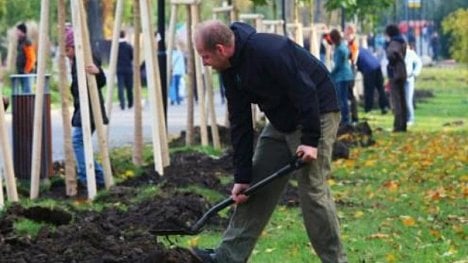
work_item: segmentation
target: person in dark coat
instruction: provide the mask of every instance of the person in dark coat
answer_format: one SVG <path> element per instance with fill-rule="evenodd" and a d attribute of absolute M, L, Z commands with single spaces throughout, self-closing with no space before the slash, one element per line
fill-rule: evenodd
<path fill-rule="evenodd" d="M 72 81 L 71 86 L 71 92 L 73 100 L 74 109 L 72 119 L 72 125 L 73 129 L 72 134 L 72 141 L 75 154 L 75 158 L 77 163 L 77 170 L 79 187 L 84 189 L 87 184 L 86 167 L 83 138 L 82 124 L 82 120 L 80 106 L 79 92 L 74 42 L 73 31 L 71 28 L 67 28 L 66 35 L 66 55 L 69 59 L 71 68 Z M 102 116 L 104 124 L 108 124 L 108 120 L 104 106 L 104 102 L 101 90 L 106 85 L 106 79 L 103 69 L 102 71 L 100 60 L 93 56 L 94 63 L 85 66 L 86 73 L 95 75 L 97 84 Z M 104 187 L 104 175 L 102 166 L 95 161 L 94 164 L 95 167 L 96 181 L 98 188 Z M 92 132 L 94 131 L 95 127 L 91 105 L 90 102 L 90 119 Z"/>
<path fill-rule="evenodd" d="M 405 90 L 404 88 L 407 77 L 405 61 L 406 49 L 406 42 L 401 34 L 397 25 L 391 24 L 386 27 L 385 32 L 389 40 L 386 45 L 386 53 L 388 62 L 387 69 L 387 73 L 390 83 L 391 92 L 390 91 L 394 115 L 393 132 L 406 132 L 407 128 L 406 124 L 407 122 L 407 111 L 405 95 Z"/>
<path fill-rule="evenodd" d="M 334 204 L 326 178 L 330 173 L 331 153 L 340 120 L 340 116 L 335 88 L 329 72 L 323 64 L 306 50 L 288 38 L 275 34 L 259 33 L 247 23 L 235 22 L 229 27 L 218 21 L 214 20 L 199 24 L 194 32 L 194 44 L 205 65 L 211 67 L 220 72 L 225 87 L 229 114 L 231 137 L 234 153 L 234 184 L 230 194 L 237 205 L 228 227 L 219 246 L 215 250 L 193 248 L 192 253 L 203 262 L 247 262 L 291 175 L 280 178 L 264 187 L 260 192 L 248 197 L 241 193 L 251 185 L 270 175 L 291 161 L 293 156 L 299 156 L 305 164 L 297 173 L 299 183 L 300 199 L 303 217 L 309 239 L 314 249 L 323 262 L 348 262 L 340 240 L 339 225 Z M 254 131 L 252 121 L 251 103 L 257 104 L 267 117 L 269 121 L 263 129 L 254 150 Z"/>
<path fill-rule="evenodd" d="M 379 104 L 382 114 L 386 114 L 389 104 L 387 96 L 384 89 L 384 81 L 382 72 L 380 64 L 377 58 L 367 49 L 363 48 L 359 48 L 356 64 L 358 70 L 362 73 L 363 77 L 364 87 L 364 109 L 366 113 L 372 110 L 374 102 L 374 90 L 378 91 Z"/>
<path fill-rule="evenodd" d="M 121 30 L 120 34 L 119 47 L 118 51 L 117 68 L 118 95 L 121 110 L 124 110 L 126 104 L 129 109 L 133 107 L 133 49 L 131 45 L 126 41 L 125 36 L 125 32 Z M 125 103 L 125 93 L 126 97 L 127 103 Z"/>

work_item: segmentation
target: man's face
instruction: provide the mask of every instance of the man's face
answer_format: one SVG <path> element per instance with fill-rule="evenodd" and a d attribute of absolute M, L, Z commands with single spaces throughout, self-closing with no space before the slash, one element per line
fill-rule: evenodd
<path fill-rule="evenodd" d="M 16 32 L 16 36 L 17 34 L 18 39 L 25 37 L 25 35 L 21 30 L 17 29 Z"/>
<path fill-rule="evenodd" d="M 73 59 L 75 55 L 75 51 L 73 46 L 66 46 L 65 49 L 65 54 L 69 59 Z"/>
<path fill-rule="evenodd" d="M 215 50 L 207 50 L 200 44 L 202 43 L 197 42 L 196 45 L 197 52 L 198 52 L 202 59 L 203 65 L 207 66 L 211 66 L 214 69 L 218 71 L 222 71 L 230 67 L 230 64 L 229 57 L 226 51 L 226 47 L 220 44 L 216 45 Z"/>

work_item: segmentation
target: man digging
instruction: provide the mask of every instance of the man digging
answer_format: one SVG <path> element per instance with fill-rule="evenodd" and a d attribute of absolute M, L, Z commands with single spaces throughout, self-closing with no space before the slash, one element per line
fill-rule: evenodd
<path fill-rule="evenodd" d="M 297 174 L 301 207 L 305 225 L 310 242 L 322 262 L 347 262 L 347 258 L 340 239 L 340 232 L 334 203 L 326 179 L 330 172 L 332 145 L 335 140 L 340 117 L 335 87 L 325 66 L 308 52 L 286 37 L 272 34 L 258 33 L 248 24 L 236 22 L 229 27 L 218 21 L 208 21 L 198 25 L 194 33 L 194 42 L 204 64 L 220 72 L 226 90 L 232 142 L 234 151 L 235 181 L 231 194 L 237 205 L 228 227 L 218 247 L 214 249 L 203 249 L 193 248 L 192 253 L 202 262 L 246 262 L 251 254 L 260 235 L 269 220 L 290 176 L 281 177 L 250 197 L 241 193 L 251 185 L 266 177 L 289 162 L 293 155 L 298 155 L 306 164 Z M 254 151 L 251 103 L 257 104 L 270 120 L 263 130 Z"/>

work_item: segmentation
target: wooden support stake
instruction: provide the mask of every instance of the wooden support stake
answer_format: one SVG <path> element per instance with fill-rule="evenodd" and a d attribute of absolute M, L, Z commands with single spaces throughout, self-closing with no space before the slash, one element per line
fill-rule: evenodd
<path fill-rule="evenodd" d="M 119 47 L 119 39 L 121 28 L 123 8 L 123 0 L 117 0 L 117 4 L 116 6 L 114 26 L 113 31 L 112 41 L 110 54 L 109 71 L 106 84 L 107 84 L 107 91 L 106 104 L 107 116 L 110 122 L 112 110 L 113 92 L 115 84 L 116 72 L 118 51 Z"/>
<path fill-rule="evenodd" d="M 108 148 L 106 132 L 104 127 L 103 114 L 101 110 L 101 105 L 99 97 L 98 88 L 95 75 L 87 73 L 87 79 L 89 96 L 91 100 L 92 112 L 94 118 L 94 122 L 96 129 L 98 137 L 98 143 L 100 150 L 101 156 L 104 175 L 104 179 L 106 188 L 108 189 L 114 184 Z M 94 63 L 92 53 L 90 42 L 89 34 L 87 26 L 83 26 L 82 29 L 83 34 L 82 35 L 83 39 L 84 57 L 85 65 L 89 65 Z M 82 25 L 87 25 L 86 13 L 84 7 L 83 2 L 80 2 L 80 16 Z"/>
<path fill-rule="evenodd" d="M 197 55 L 195 55 L 194 58 L 196 77 L 197 88 L 199 108 L 200 120 L 201 146 L 209 146 L 208 135 L 206 118 L 205 105 L 205 94 L 203 84 L 202 67 L 201 58 Z M 199 12 L 198 5 L 191 5 L 192 21 L 192 26 L 195 27 L 199 22 Z M 195 49 L 195 46 L 192 47 Z M 207 74 L 207 72 L 204 73 Z"/>
<path fill-rule="evenodd" d="M 64 141 L 65 165 L 65 173 L 66 195 L 69 196 L 75 196 L 77 193 L 77 184 L 75 168 L 75 164 L 73 156 L 71 129 L 69 106 L 69 84 L 67 78 L 67 71 L 65 49 L 65 12 L 65 0 L 58 0 L 58 27 L 59 49 L 59 83 L 58 87 L 60 92 L 61 104 L 62 122 L 64 134 Z"/>
<path fill-rule="evenodd" d="M 1 98 L 3 98 L 2 94 L 0 91 L 0 101 L 2 101 L 0 104 L 0 141 L 1 155 L 3 158 L 3 163 L 5 171 L 4 175 L 5 177 L 7 194 L 8 200 L 12 202 L 16 202 L 19 200 L 18 197 L 15 177 L 14 172 L 13 160 L 11 154 L 11 148 L 6 126 L 5 113 L 3 102 Z M 2 179 L 0 176 L 0 182 Z"/>
<path fill-rule="evenodd" d="M 171 4 L 189 5 L 197 5 L 201 3 L 201 0 L 171 0 Z"/>
<path fill-rule="evenodd" d="M 80 15 L 80 0 L 71 0 L 71 6 L 72 22 L 74 29 L 76 68 L 79 90 L 79 98 L 82 130 L 83 134 L 83 140 L 85 157 L 88 195 L 88 197 L 91 201 L 96 195 L 96 189 L 95 170 L 93 152 L 93 147 L 91 137 L 90 117 L 88 91 L 86 78 L 83 39 L 82 33 L 83 31 L 82 27 L 83 27 Z"/>
<path fill-rule="evenodd" d="M 44 104 L 44 95 L 45 79 L 46 63 L 48 50 L 49 6 L 49 0 L 41 0 L 41 15 L 39 32 L 38 55 L 38 68 L 36 92 L 35 98 L 33 139 L 32 150 L 31 179 L 30 198 L 33 199 L 37 198 L 39 194 L 40 169 L 42 141 L 43 114 Z"/>
<path fill-rule="evenodd" d="M 142 116 L 141 85 L 140 62 L 140 44 L 141 22 L 140 15 L 139 0 L 134 0 L 133 13 L 134 40 L 133 42 L 134 46 L 133 51 L 133 77 L 134 99 L 134 132 L 133 155 L 133 163 L 137 165 L 143 165 L 143 135 Z"/>
<path fill-rule="evenodd" d="M 165 135 L 166 130 L 164 116 L 162 108 L 162 96 L 158 66 L 156 59 L 155 48 L 156 46 L 154 41 L 155 39 L 152 28 L 150 16 L 151 12 L 149 4 L 147 0 L 140 0 L 140 7 L 142 27 L 144 41 L 144 47 L 146 66 L 149 97 L 152 117 L 153 145 L 154 161 L 155 169 L 160 175 L 164 175 L 164 165 L 165 165 L 162 148 L 163 143 L 162 139 Z M 162 130 L 164 134 L 160 134 Z"/>
<path fill-rule="evenodd" d="M 210 67 L 205 67 L 205 86 L 207 90 L 208 104 L 208 110 L 211 120 L 211 131 L 212 135 L 213 147 L 216 149 L 221 149 L 221 145 L 220 141 L 219 132 L 217 124 L 216 112 L 214 102 L 213 88 L 212 77 L 212 71 Z"/>
<path fill-rule="evenodd" d="M 187 111 L 187 123 L 186 136 L 185 140 L 186 146 L 191 146 L 193 143 L 194 119 L 194 89 L 193 89 L 195 81 L 195 67 L 194 63 L 195 51 L 193 47 L 192 34 L 192 19 L 191 8 L 188 4 L 186 7 L 187 18 L 187 22 L 186 26 L 187 30 L 187 48 L 188 52 L 187 57 L 187 74 L 188 76 L 186 85 Z"/>

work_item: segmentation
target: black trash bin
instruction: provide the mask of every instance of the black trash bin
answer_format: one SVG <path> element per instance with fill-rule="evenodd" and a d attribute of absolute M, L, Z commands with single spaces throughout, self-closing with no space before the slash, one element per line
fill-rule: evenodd
<path fill-rule="evenodd" d="M 30 181 L 31 173 L 32 153 L 33 135 L 34 119 L 35 95 L 32 91 L 32 87 L 37 75 L 35 74 L 15 74 L 10 76 L 12 85 L 12 98 L 11 102 L 12 110 L 12 126 L 13 148 L 13 158 L 15 174 L 18 180 L 23 181 Z M 40 177 L 42 179 L 47 178 L 53 174 L 52 153 L 51 126 L 50 98 L 49 85 L 49 79 L 50 75 L 46 75 L 44 94 L 44 99 L 42 133 L 41 162 Z M 27 80 L 29 83 L 25 84 Z"/>

